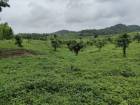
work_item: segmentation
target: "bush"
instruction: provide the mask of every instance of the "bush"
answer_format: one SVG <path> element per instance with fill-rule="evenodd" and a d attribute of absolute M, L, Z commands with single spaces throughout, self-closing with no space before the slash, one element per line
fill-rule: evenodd
<path fill-rule="evenodd" d="M 135 72 L 134 72 L 130 70 L 125 70 L 121 72 L 121 75 L 125 77 L 135 77 L 136 76 Z"/>

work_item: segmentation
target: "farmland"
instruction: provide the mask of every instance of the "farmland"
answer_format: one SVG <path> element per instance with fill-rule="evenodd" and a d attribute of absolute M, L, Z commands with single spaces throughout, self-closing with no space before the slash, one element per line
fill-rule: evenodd
<path fill-rule="evenodd" d="M 109 43 L 104 46 L 100 52 L 95 46 L 88 46 L 82 49 L 77 56 L 68 49 L 66 45 L 64 45 L 57 49 L 55 52 L 52 47 L 49 39 L 44 41 L 38 40 L 30 40 L 30 41 L 23 39 L 23 48 L 18 47 L 14 44 L 14 40 L 4 40 L 0 41 L 0 48 L 2 56 L 0 56 L 0 101 L 1 105 L 139 105 L 140 103 L 140 55 L 140 44 L 135 41 L 131 43 L 127 50 L 127 57 L 122 57 L 122 48 L 118 48 L 113 44 Z M 82 40 L 86 41 L 91 38 L 83 37 Z M 19 54 L 20 49 L 26 53 Z"/>

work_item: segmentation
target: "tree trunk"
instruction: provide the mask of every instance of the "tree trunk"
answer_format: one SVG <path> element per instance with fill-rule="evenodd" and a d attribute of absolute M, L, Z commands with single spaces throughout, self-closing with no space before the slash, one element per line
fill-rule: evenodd
<path fill-rule="evenodd" d="M 80 51 L 75 51 L 75 55 L 78 56 L 79 52 Z"/>
<path fill-rule="evenodd" d="M 123 50 L 123 57 L 126 57 L 126 47 L 124 45 Z"/>

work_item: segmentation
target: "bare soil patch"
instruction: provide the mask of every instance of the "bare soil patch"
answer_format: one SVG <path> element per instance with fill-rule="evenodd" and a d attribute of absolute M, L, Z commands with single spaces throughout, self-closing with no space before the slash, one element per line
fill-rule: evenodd
<path fill-rule="evenodd" d="M 35 52 L 30 50 L 22 49 L 0 49 L 0 58 L 7 58 L 11 57 L 24 56 L 28 56 L 35 55 Z"/>

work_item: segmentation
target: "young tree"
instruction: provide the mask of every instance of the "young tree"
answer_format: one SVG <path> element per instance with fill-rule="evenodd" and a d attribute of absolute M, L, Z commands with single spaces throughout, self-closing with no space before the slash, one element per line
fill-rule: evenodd
<path fill-rule="evenodd" d="M 51 40 L 51 44 L 54 49 L 54 51 L 57 51 L 57 48 L 61 47 L 60 46 L 60 42 L 57 40 Z"/>
<path fill-rule="evenodd" d="M 123 56 L 126 57 L 126 50 L 128 47 L 131 41 L 129 35 L 127 34 L 122 34 L 124 35 L 119 36 L 117 40 L 116 39 L 117 43 L 116 43 L 118 47 L 122 47 L 123 51 Z"/>
<path fill-rule="evenodd" d="M 80 52 L 83 47 L 84 49 L 84 44 L 81 40 L 80 42 L 74 41 L 69 41 L 67 44 L 68 47 L 70 51 L 74 52 L 76 55 L 76 57 L 79 53 L 79 50 Z"/>
<path fill-rule="evenodd" d="M 0 13 L 2 11 L 2 7 L 10 7 L 9 3 L 8 5 L 8 0 L 0 0 Z"/>
<path fill-rule="evenodd" d="M 56 35 L 52 36 L 55 37 L 51 39 L 51 44 L 54 49 L 54 51 L 57 51 L 57 48 L 61 47 L 60 46 L 60 41 L 58 40 Z"/>
<path fill-rule="evenodd" d="M 94 38 L 98 38 L 98 35 L 96 34 L 95 33 Z"/>
<path fill-rule="evenodd" d="M 107 37 L 106 40 L 107 42 L 112 43 L 113 43 L 113 38 L 109 37 Z"/>
<path fill-rule="evenodd" d="M 103 39 L 97 39 L 94 41 L 94 45 L 99 49 L 100 52 L 101 50 L 105 45 L 106 43 L 107 42 Z"/>
<path fill-rule="evenodd" d="M 93 44 L 94 44 L 92 40 L 89 40 L 85 43 L 89 46 L 93 46 Z"/>
<path fill-rule="evenodd" d="M 139 44 L 140 42 L 140 34 L 138 32 L 137 35 L 134 36 L 134 40 L 136 40 Z"/>
<path fill-rule="evenodd" d="M 22 38 L 19 36 L 15 36 L 15 44 L 19 47 L 23 47 L 22 42 Z"/>

